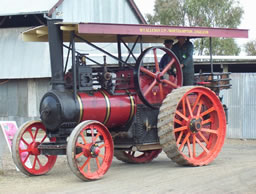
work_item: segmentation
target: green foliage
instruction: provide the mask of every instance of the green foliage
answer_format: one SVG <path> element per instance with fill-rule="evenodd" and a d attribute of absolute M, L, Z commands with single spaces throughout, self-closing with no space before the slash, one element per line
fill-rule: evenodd
<path fill-rule="evenodd" d="M 228 28 L 236 28 L 241 22 L 241 18 L 243 14 L 243 9 L 241 8 L 236 0 L 156 0 L 154 8 L 155 14 L 153 15 L 147 14 L 146 17 L 149 23 L 152 24 L 172 25 L 179 26 L 194 26 Z M 238 55 L 240 51 L 234 40 L 230 39 L 222 39 L 214 38 L 212 42 L 213 48 L 213 54 L 220 55 Z M 196 53 L 201 54 L 209 54 L 209 39 L 198 39 L 194 41 Z"/>
<path fill-rule="evenodd" d="M 252 41 L 251 41 L 247 43 L 246 42 L 245 49 L 245 50 L 248 56 L 256 56 L 256 40 Z"/>

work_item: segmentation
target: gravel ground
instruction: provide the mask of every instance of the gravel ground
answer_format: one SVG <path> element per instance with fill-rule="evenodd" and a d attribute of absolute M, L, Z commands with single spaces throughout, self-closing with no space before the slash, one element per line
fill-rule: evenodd
<path fill-rule="evenodd" d="M 46 175 L 34 177 L 28 177 L 21 173 L 16 171 L 14 166 L 10 163 L 10 156 L 6 157 L 2 165 L 3 170 L 0 175 L 0 193 L 147 193 L 207 193 L 256 193 L 256 140 L 235 140 L 227 139 L 223 148 L 219 155 L 210 165 L 202 167 L 184 167 L 180 166 L 168 159 L 163 151 L 153 162 L 147 164 L 133 165 L 124 163 L 119 161 L 114 158 L 111 168 L 103 178 L 99 180 L 90 182 L 84 182 L 77 178 L 70 170 L 65 156 L 59 156 L 53 169 Z"/>

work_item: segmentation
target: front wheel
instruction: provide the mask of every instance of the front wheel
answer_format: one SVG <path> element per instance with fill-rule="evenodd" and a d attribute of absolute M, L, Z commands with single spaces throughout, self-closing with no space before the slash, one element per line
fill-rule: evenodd
<path fill-rule="evenodd" d="M 101 178 L 108 170 L 111 165 L 113 157 L 113 152 L 114 148 L 112 139 L 111 135 L 106 127 L 101 123 L 97 121 L 84 121 L 77 126 L 72 132 L 69 138 L 67 146 L 67 157 L 69 166 L 74 174 L 79 178 L 83 180 L 93 180 Z"/>
<path fill-rule="evenodd" d="M 55 138 L 49 139 L 47 136 L 45 127 L 41 121 L 29 121 L 21 126 L 18 131 L 15 135 L 13 140 L 12 149 L 12 155 L 14 162 L 20 171 L 27 175 L 42 175 L 46 173 L 51 170 L 54 165 L 56 161 L 57 157 L 56 155 L 42 155 L 38 147 L 41 144 L 47 142 L 55 142 Z"/>

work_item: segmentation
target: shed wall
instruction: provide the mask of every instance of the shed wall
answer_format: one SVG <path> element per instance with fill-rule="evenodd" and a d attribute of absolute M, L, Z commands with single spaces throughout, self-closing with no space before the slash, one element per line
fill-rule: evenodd
<path fill-rule="evenodd" d="M 231 73 L 232 82 L 231 80 L 232 85 L 232 89 L 228 90 L 222 91 L 223 97 L 223 103 L 227 105 L 228 109 L 228 124 L 227 137 L 230 138 L 256 139 L 256 127 L 255 123 L 256 113 L 256 86 L 255 88 L 256 82 L 256 73 Z"/>
<path fill-rule="evenodd" d="M 0 120 L 5 120 L 16 121 L 19 126 L 25 122 L 34 119 L 39 119 L 39 107 L 40 101 L 44 94 L 51 88 L 49 83 L 50 79 L 29 79 L 17 80 L 13 79 L 15 80 L 11 80 L 0 82 L 0 102 L 1 106 L 0 111 Z"/>
<path fill-rule="evenodd" d="M 6 28 L 2 29 L 0 28 L 0 61 L 0 79 L 34 78 L 51 77 L 50 67 L 49 48 L 48 43 L 34 42 L 26 42 L 22 41 L 22 32 L 28 29 L 26 28 Z"/>

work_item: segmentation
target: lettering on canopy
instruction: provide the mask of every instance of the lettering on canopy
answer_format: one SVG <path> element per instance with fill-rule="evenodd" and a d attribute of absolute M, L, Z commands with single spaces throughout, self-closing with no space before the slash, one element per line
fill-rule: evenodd
<path fill-rule="evenodd" d="M 176 36 L 177 32 L 179 34 L 196 34 L 194 35 L 205 34 L 205 35 L 209 34 L 209 31 L 207 30 L 200 29 L 202 30 L 194 29 L 186 29 L 170 28 L 141 28 L 138 30 L 142 33 L 170 33 L 170 35 L 175 34 Z"/>

